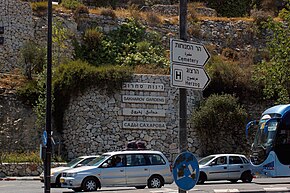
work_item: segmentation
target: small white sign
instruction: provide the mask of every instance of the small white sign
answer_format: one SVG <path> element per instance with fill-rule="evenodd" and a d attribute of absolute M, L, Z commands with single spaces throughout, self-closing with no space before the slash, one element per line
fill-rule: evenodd
<path fill-rule="evenodd" d="M 201 67 L 205 65 L 210 58 L 210 55 L 204 45 L 197 43 L 189 42 L 181 40 L 171 39 L 170 42 L 170 61 L 173 63 L 177 63 L 181 65 L 199 66 Z"/>
<path fill-rule="evenodd" d="M 166 129 L 166 123 L 164 122 L 146 122 L 130 121 L 123 121 L 123 128 L 132 129 L 163 129 L 161 130 Z"/>
<path fill-rule="evenodd" d="M 143 96 L 127 95 L 123 95 L 122 97 L 122 101 L 125 103 L 136 103 L 153 104 L 165 104 L 165 97 L 149 96 Z"/>
<path fill-rule="evenodd" d="M 145 109 L 129 108 L 125 108 L 123 109 L 122 109 L 124 117 L 125 116 L 146 116 L 150 117 L 148 116 L 155 117 L 165 117 L 165 110 L 161 109 Z"/>
<path fill-rule="evenodd" d="M 191 67 L 184 66 L 172 64 L 171 73 L 171 82 L 172 86 L 179 87 L 183 87 L 202 90 L 206 88 L 210 81 L 210 79 L 206 72 L 203 68 Z"/>
<path fill-rule="evenodd" d="M 124 83 L 122 89 L 125 90 L 134 90 L 151 91 L 163 91 L 165 90 L 164 85 L 164 84 L 145 83 Z"/>

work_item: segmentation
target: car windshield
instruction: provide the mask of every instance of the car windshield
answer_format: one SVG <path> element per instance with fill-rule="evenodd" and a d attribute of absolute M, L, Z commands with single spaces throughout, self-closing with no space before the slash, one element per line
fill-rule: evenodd
<path fill-rule="evenodd" d="M 204 165 L 214 158 L 216 157 L 214 156 L 206 156 L 208 157 L 202 158 L 202 159 L 198 161 L 199 165 Z"/>
<path fill-rule="evenodd" d="M 75 167 L 75 165 L 76 165 L 84 158 L 77 157 L 79 158 L 76 158 L 72 160 L 65 165 L 68 167 Z"/>
<path fill-rule="evenodd" d="M 97 166 L 101 163 L 106 159 L 111 156 L 107 155 L 103 155 L 101 156 L 100 156 L 96 158 L 87 164 L 89 166 Z"/>

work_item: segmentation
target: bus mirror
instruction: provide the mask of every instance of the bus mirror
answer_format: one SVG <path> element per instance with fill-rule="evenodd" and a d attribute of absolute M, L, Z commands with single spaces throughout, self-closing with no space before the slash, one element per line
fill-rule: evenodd
<path fill-rule="evenodd" d="M 258 124 L 258 121 L 256 120 L 252 121 L 250 121 L 246 126 L 246 137 L 248 137 L 248 130 L 251 129 L 249 128 Z"/>

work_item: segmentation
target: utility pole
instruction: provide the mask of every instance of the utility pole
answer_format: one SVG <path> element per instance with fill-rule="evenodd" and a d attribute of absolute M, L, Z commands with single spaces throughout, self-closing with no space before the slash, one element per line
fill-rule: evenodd
<path fill-rule="evenodd" d="M 45 127 L 47 134 L 47 141 L 45 154 L 44 167 L 44 182 L 45 188 L 44 193 L 50 193 L 51 185 L 50 181 L 51 169 L 51 92 L 52 88 L 51 90 L 52 68 L 52 0 L 48 0 L 48 15 L 47 13 L 48 18 L 48 22 L 47 27 L 48 25 L 47 38 L 47 67 L 46 88 L 46 127 Z"/>
<path fill-rule="evenodd" d="M 187 92 L 185 88 L 179 88 L 179 153 L 185 152 L 187 149 Z M 187 32 L 186 28 L 187 24 L 186 19 L 187 21 L 187 0 L 180 0 L 179 9 L 179 35 L 181 40 L 187 41 Z M 179 188 L 179 193 L 186 193 L 186 191 Z"/>

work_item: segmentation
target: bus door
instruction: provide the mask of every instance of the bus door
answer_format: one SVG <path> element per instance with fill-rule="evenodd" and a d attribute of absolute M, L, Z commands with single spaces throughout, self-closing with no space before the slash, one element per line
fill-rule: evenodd
<path fill-rule="evenodd" d="M 289 169 L 290 163 L 290 116 L 290 112 L 287 112 L 282 118 L 282 120 L 280 128 L 278 130 L 276 137 L 276 141 L 275 145 L 274 150 L 277 156 L 276 161 L 276 171 L 277 176 L 290 176 L 290 167 Z"/>

